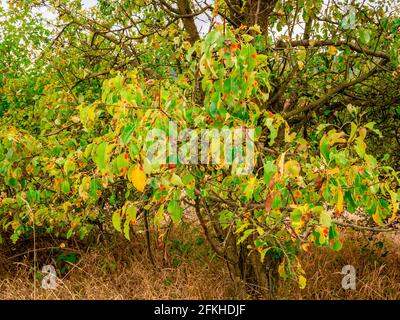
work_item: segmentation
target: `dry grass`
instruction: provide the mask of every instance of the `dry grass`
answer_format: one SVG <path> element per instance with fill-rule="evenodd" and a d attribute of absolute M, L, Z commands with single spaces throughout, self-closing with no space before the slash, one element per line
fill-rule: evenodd
<path fill-rule="evenodd" d="M 168 244 L 168 259 L 163 259 L 162 247 L 156 256 L 157 268 L 153 267 L 147 253 L 144 237 L 139 235 L 131 243 L 122 238 L 112 239 L 83 253 L 77 263 L 69 264 L 69 270 L 59 278 L 57 288 L 53 290 L 46 290 L 41 288 L 41 280 L 37 281 L 35 293 L 33 284 L 32 257 L 26 257 L 21 261 L 13 263 L 6 274 L 0 275 L 0 299 L 166 299 L 224 299 L 227 294 L 226 290 L 229 286 L 229 276 L 224 265 L 211 253 L 205 245 L 199 242 L 200 234 L 195 230 L 180 230 L 185 236 L 186 240 L 171 239 Z M 39 265 L 50 264 L 55 265 L 54 260 L 42 256 Z"/>
<path fill-rule="evenodd" d="M 58 287 L 54 290 L 45 290 L 39 287 L 34 296 L 32 280 L 27 269 L 21 268 L 14 278 L 4 279 L 0 284 L 0 299 L 57 299 L 178 299 L 224 299 L 223 280 L 218 272 L 213 272 L 206 266 L 194 266 L 184 265 L 174 269 L 163 269 L 159 271 L 152 271 L 148 261 L 134 262 L 122 269 L 118 266 L 113 273 L 106 273 L 98 264 L 102 260 L 94 253 L 83 257 L 82 262 L 75 267 L 69 276 L 59 280 Z"/>
<path fill-rule="evenodd" d="M 309 254 L 303 254 L 301 258 L 302 263 L 307 275 L 307 285 L 305 289 L 301 290 L 293 283 L 282 285 L 280 289 L 279 295 L 281 299 L 349 299 L 353 300 L 358 299 L 370 300 L 375 299 L 391 299 L 396 300 L 400 299 L 400 238 L 393 235 L 381 235 L 377 237 L 368 238 L 366 233 L 364 236 L 360 233 L 348 232 L 343 235 L 344 243 L 342 250 L 335 252 L 326 248 L 320 248 L 313 253 Z M 341 285 L 343 275 L 340 273 L 344 265 L 352 265 L 356 270 L 356 290 L 344 290 Z"/>
<path fill-rule="evenodd" d="M 224 263 L 215 258 L 204 244 L 199 243 L 200 235 L 197 230 L 182 230 L 186 238 L 184 242 L 174 240 L 170 242 L 167 251 L 169 264 L 163 263 L 162 249 L 157 257 L 158 270 L 153 268 L 147 255 L 143 241 L 132 242 L 113 241 L 82 254 L 79 261 L 71 266 L 69 270 L 59 278 L 58 287 L 54 290 L 45 290 L 40 287 L 40 280 L 34 293 L 31 263 L 29 257 L 12 263 L 7 272 L 2 271 L 0 283 L 0 299 L 179 299 L 233 299 L 230 278 Z M 369 240 L 357 233 L 347 233 L 344 248 L 339 252 L 334 252 L 320 248 L 311 254 L 304 255 L 300 258 L 307 274 L 308 281 L 306 289 L 300 290 L 296 283 L 281 283 L 278 295 L 278 299 L 400 299 L 399 238 L 388 236 L 380 239 L 384 242 L 384 247 L 379 249 L 376 245 L 378 239 Z M 357 290 L 345 290 L 341 288 L 341 268 L 347 264 L 353 265 L 357 271 Z M 42 259 L 42 263 L 50 262 Z"/>

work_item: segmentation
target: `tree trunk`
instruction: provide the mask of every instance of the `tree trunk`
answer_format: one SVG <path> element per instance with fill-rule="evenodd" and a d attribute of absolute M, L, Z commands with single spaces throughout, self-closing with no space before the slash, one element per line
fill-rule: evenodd
<path fill-rule="evenodd" d="M 267 30 L 269 23 L 269 18 L 278 0 L 250 0 L 246 1 L 238 0 L 229 0 L 230 18 L 235 25 L 238 26 L 242 25 L 251 26 L 255 24 L 259 25 L 263 34 L 267 34 Z"/>
<path fill-rule="evenodd" d="M 271 300 L 276 298 L 279 277 L 278 268 L 280 261 L 280 259 L 267 255 L 262 263 L 260 255 L 256 250 L 247 248 L 251 243 L 250 241 L 238 246 L 236 243 L 236 237 L 232 236 L 227 247 L 226 253 L 229 260 L 237 263 L 228 263 L 229 270 L 232 276 L 234 292 L 235 297 L 244 298 L 245 293 L 258 297 L 262 299 Z"/>
<path fill-rule="evenodd" d="M 190 43 L 193 44 L 198 40 L 200 39 L 198 31 L 196 25 L 195 26 L 194 16 L 190 16 L 192 13 L 189 0 L 178 0 L 177 3 L 179 12 L 182 18 L 181 18 L 185 29 L 188 34 Z"/>

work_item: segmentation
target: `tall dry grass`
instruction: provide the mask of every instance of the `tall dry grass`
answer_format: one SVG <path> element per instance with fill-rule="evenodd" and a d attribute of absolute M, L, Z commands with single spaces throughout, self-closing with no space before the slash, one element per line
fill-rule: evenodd
<path fill-rule="evenodd" d="M 302 264 L 307 274 L 307 285 L 305 289 L 300 290 L 295 283 L 282 284 L 280 289 L 279 298 L 284 299 L 362 299 L 366 300 L 379 299 L 391 299 L 396 300 L 400 299 L 400 237 L 393 235 L 383 235 L 371 237 L 366 234 L 361 234 L 357 232 L 348 232 L 343 235 L 344 243 L 342 250 L 335 252 L 326 248 L 319 248 L 311 254 L 303 254 L 301 257 Z M 356 290 L 344 290 L 341 284 L 343 276 L 340 272 L 345 265 L 353 265 L 356 271 Z"/>
<path fill-rule="evenodd" d="M 79 254 L 81 258 L 75 263 L 68 263 L 69 269 L 59 276 L 57 289 L 45 290 L 41 288 L 39 279 L 34 290 L 32 271 L 32 254 L 27 254 L 12 259 L 4 256 L 0 258 L 3 266 L 0 270 L 0 299 L 235 299 L 230 278 L 225 264 L 214 256 L 202 240 L 199 230 L 195 229 L 179 230 L 184 240 L 178 240 L 179 236 L 169 241 L 166 248 L 155 251 L 157 267 L 152 266 L 147 254 L 144 238 L 139 237 L 130 243 L 119 239 L 113 239 Z M 337 253 L 320 247 L 309 254 L 301 254 L 301 260 L 308 277 L 306 289 L 300 290 L 296 283 L 281 282 L 277 299 L 400 299 L 400 239 L 392 235 L 368 238 L 368 235 L 347 231 L 344 235 L 344 248 Z M 357 270 L 357 290 L 345 290 L 340 286 L 343 275 L 339 274 L 343 265 L 352 264 Z M 56 264 L 53 255 L 43 254 L 39 257 L 39 264 Z"/>

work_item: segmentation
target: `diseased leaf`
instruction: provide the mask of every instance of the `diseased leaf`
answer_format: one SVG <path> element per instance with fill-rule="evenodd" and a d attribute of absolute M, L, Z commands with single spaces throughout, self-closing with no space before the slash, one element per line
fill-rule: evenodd
<path fill-rule="evenodd" d="M 272 207 L 273 201 L 275 197 L 276 192 L 275 191 L 271 191 L 273 192 L 270 192 L 266 199 L 265 203 L 265 207 L 267 212 L 270 212 Z"/>
<path fill-rule="evenodd" d="M 285 174 L 293 178 L 295 178 L 299 176 L 301 167 L 299 163 L 295 160 L 290 160 L 286 162 L 284 166 L 284 170 Z"/>

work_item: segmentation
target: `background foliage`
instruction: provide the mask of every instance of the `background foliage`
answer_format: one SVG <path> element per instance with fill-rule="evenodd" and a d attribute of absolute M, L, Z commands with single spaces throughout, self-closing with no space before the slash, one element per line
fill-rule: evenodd
<path fill-rule="evenodd" d="M 256 284 L 264 297 L 273 296 L 278 277 L 295 280 L 302 289 L 306 284 L 304 272 L 297 258 L 298 252 L 311 250 L 312 246 L 327 246 L 340 251 L 339 227 L 364 228 L 378 232 L 396 229 L 400 196 L 399 181 L 400 53 L 400 19 L 397 5 L 390 1 L 361 2 L 287 1 L 231 1 L 199 2 L 186 0 L 100 1 L 89 9 L 77 1 L 15 1 L 0 10 L 1 93 L 0 104 L 0 216 L 2 241 L 16 242 L 35 233 L 39 236 L 49 234 L 57 239 L 84 238 L 112 226 L 130 240 L 133 225 L 148 232 L 165 224 L 177 224 L 188 216 L 195 215 L 212 250 L 227 263 L 234 280 Z M 255 128 L 255 150 L 245 149 L 256 154 L 255 170 L 249 176 L 237 176 L 231 165 L 185 165 L 181 163 L 160 166 L 145 160 L 146 136 L 152 128 L 167 129 L 171 120 L 176 120 L 180 129 L 233 128 Z M 345 220 L 347 212 L 365 215 L 363 224 L 357 225 Z M 48 21 L 38 13 L 37 8 L 45 8 L 55 16 Z"/>

